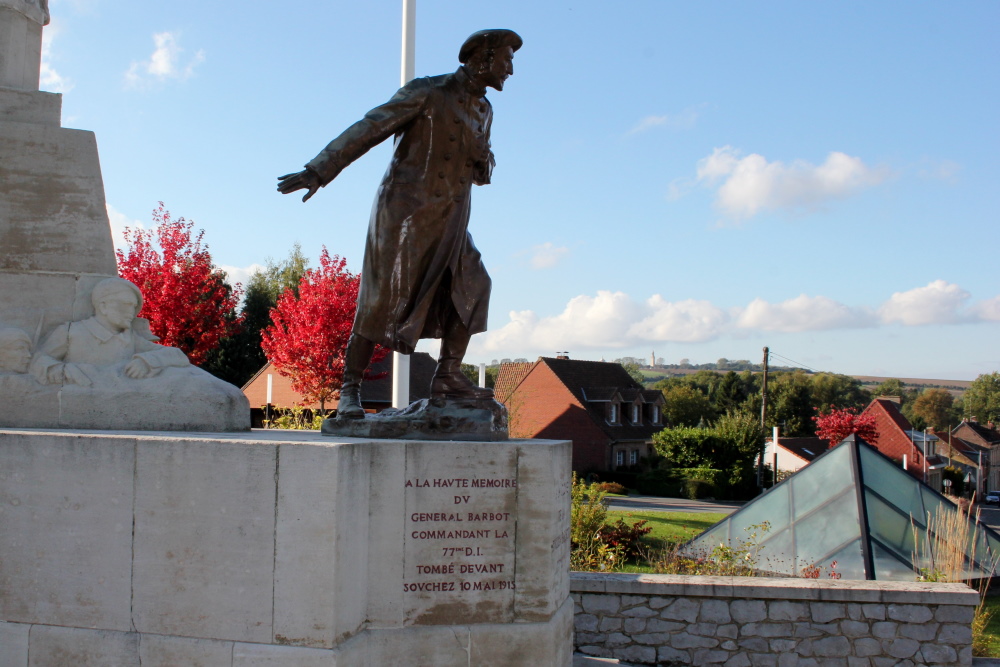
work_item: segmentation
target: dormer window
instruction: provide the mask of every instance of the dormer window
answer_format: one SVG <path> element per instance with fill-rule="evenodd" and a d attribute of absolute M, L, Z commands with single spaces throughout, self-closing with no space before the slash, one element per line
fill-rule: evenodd
<path fill-rule="evenodd" d="M 641 423 L 641 407 L 638 403 L 634 403 L 631 407 L 632 407 L 632 413 L 631 420 L 633 424 L 637 424 Z"/>
<path fill-rule="evenodd" d="M 618 414 L 618 404 L 613 402 L 609 404 L 608 417 L 608 421 L 613 424 L 618 423 L 619 419 Z"/>
<path fill-rule="evenodd" d="M 652 424 L 660 424 L 660 406 L 655 404 L 651 406 L 650 413 L 650 420 Z"/>

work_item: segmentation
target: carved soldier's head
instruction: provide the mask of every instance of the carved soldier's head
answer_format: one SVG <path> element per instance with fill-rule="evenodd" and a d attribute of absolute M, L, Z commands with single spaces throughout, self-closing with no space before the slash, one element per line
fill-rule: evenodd
<path fill-rule="evenodd" d="M 93 290 L 91 298 L 95 313 L 95 317 L 102 326 L 115 333 L 119 333 L 130 328 L 143 303 L 141 292 L 137 286 L 126 280 L 119 278 L 108 278 L 98 283 Z"/>
<path fill-rule="evenodd" d="M 30 336 L 20 329 L 9 327 L 0 327 L 0 372 L 27 373 L 32 354 L 32 344 Z"/>
<path fill-rule="evenodd" d="M 503 89 L 505 80 L 514 73 L 512 61 L 513 55 L 523 44 L 521 37 L 511 30 L 501 29 L 478 31 L 465 40 L 460 50 L 459 58 L 472 77 L 478 80 L 482 85 L 491 87 L 499 91 Z"/>

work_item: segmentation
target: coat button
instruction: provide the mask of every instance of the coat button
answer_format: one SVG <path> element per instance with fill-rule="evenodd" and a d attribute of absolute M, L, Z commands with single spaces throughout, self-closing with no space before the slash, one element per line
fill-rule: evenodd
<path fill-rule="evenodd" d="M 480 106 L 479 108 L 481 112 L 485 112 L 487 108 L 486 104 L 480 104 Z"/>
<path fill-rule="evenodd" d="M 467 100 L 463 97 L 458 99 L 458 103 L 464 105 L 466 101 Z"/>
<path fill-rule="evenodd" d="M 453 121 L 455 124 L 459 124 L 461 122 L 459 118 L 457 117 L 456 116 L 453 120 Z"/>
<path fill-rule="evenodd" d="M 452 134 L 449 137 L 449 141 L 453 141 L 452 142 L 456 141 L 456 135 Z"/>
<path fill-rule="evenodd" d="M 467 167 L 471 167 L 473 165 L 473 161 L 471 159 L 467 159 L 466 161 L 466 165 Z"/>
<path fill-rule="evenodd" d="M 443 172 L 439 172 L 438 176 L 442 179 L 445 178 L 445 172 L 441 171 Z"/>
<path fill-rule="evenodd" d="M 435 197 L 440 197 L 442 196 L 442 192 L 440 190 L 436 190 L 434 194 Z"/>
<path fill-rule="evenodd" d="M 446 161 L 451 159 L 451 154 L 449 153 L 445 153 L 443 157 Z"/>
<path fill-rule="evenodd" d="M 466 178 L 461 176 L 459 180 L 461 184 L 465 184 L 466 182 Z"/>

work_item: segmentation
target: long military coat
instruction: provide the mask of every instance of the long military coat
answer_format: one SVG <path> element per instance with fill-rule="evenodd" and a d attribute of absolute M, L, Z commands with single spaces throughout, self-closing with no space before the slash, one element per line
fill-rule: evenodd
<path fill-rule="evenodd" d="M 396 135 L 392 160 L 378 190 L 369 225 L 353 332 L 401 353 L 411 354 L 419 338 L 440 338 L 452 307 L 472 334 L 485 331 L 491 282 L 468 230 L 471 186 L 489 184 L 494 161 L 489 139 L 492 109 L 482 90 L 472 82 L 463 67 L 453 74 L 416 79 L 402 87 L 388 102 L 372 110 L 334 140 L 306 167 L 318 174 L 324 187 L 347 165 L 390 136 Z"/>

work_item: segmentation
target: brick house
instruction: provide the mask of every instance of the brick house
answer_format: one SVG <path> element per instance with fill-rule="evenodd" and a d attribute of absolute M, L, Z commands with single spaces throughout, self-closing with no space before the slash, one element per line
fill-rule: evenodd
<path fill-rule="evenodd" d="M 979 476 L 980 463 L 983 470 L 982 478 L 988 482 L 993 467 L 990 462 L 990 449 L 959 437 L 946 431 L 930 431 L 938 439 L 936 443 L 936 452 L 946 463 L 975 478 Z M 985 490 L 980 490 L 980 494 L 985 493 Z"/>
<path fill-rule="evenodd" d="M 261 427 L 264 416 L 264 407 L 267 402 L 267 382 L 270 375 L 272 388 L 271 395 L 271 405 L 276 408 L 288 408 L 298 406 L 317 411 L 320 407 L 318 402 L 305 403 L 301 394 L 291 388 L 291 378 L 279 374 L 270 363 L 266 363 L 241 389 L 250 402 L 252 426 Z M 373 373 L 387 372 L 386 376 L 380 379 L 362 382 L 361 402 L 367 412 L 376 413 L 392 406 L 392 355 L 387 355 L 383 360 L 372 366 Z M 427 353 L 417 352 L 411 355 L 410 382 L 410 402 L 429 397 L 430 382 L 437 362 Z M 332 400 L 325 407 L 330 410 L 336 407 L 336 400 Z"/>
<path fill-rule="evenodd" d="M 928 433 L 925 445 L 923 431 L 915 431 L 906 417 L 901 413 L 899 399 L 895 397 L 880 397 L 873 400 L 860 414 L 874 414 L 878 437 L 869 443 L 886 456 L 896 461 L 914 477 L 927 483 L 936 490 L 941 490 L 941 471 L 948 462 L 937 454 L 938 438 Z M 926 459 L 924 453 L 925 448 L 927 453 Z"/>
<path fill-rule="evenodd" d="M 989 469 L 986 476 L 988 489 L 983 491 L 991 491 L 1000 490 L 1000 433 L 992 422 L 981 424 L 973 418 L 968 420 L 964 420 L 952 430 L 950 434 L 982 449 L 989 454 L 984 453 L 985 460 L 989 462 Z"/>
<path fill-rule="evenodd" d="M 665 427 L 663 415 L 664 399 L 660 391 L 643 389 L 620 364 L 601 362 L 541 357 L 536 362 L 505 364 L 501 366 L 495 385 L 496 398 L 508 407 L 512 437 L 559 439 L 573 441 L 572 468 L 581 474 L 621 469 L 635 469 L 653 452 L 651 436 Z"/>

